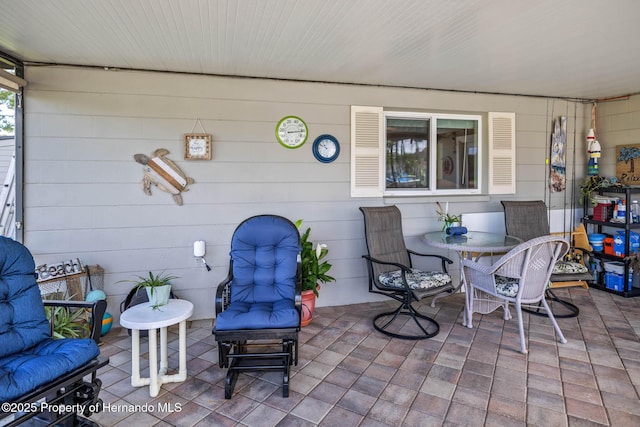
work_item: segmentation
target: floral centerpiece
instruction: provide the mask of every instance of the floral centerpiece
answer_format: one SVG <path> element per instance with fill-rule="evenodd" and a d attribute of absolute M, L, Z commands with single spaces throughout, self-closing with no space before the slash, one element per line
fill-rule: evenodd
<path fill-rule="evenodd" d="M 318 296 L 318 287 L 319 283 L 325 283 L 335 281 L 335 278 L 327 274 L 333 265 L 324 260 L 328 253 L 328 248 L 326 244 L 316 244 L 314 249 L 314 243 L 308 240 L 311 230 L 309 226 L 301 237 L 301 245 L 302 291 L 306 291 L 310 290 L 314 292 L 315 296 Z M 300 229 L 303 220 L 298 220 L 295 225 Z"/>
<path fill-rule="evenodd" d="M 451 214 L 448 211 L 449 207 L 449 203 L 447 202 L 444 209 L 442 207 L 440 203 L 436 201 L 436 212 L 438 216 L 437 220 L 444 223 L 442 230 L 443 231 L 452 226 L 458 225 L 462 225 L 462 214 L 457 215 Z"/>

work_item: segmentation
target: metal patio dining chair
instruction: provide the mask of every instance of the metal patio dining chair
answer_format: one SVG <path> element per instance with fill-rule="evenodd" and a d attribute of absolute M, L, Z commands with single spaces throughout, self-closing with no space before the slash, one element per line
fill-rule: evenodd
<path fill-rule="evenodd" d="M 580 224 L 570 235 L 570 248 L 568 254 L 569 260 L 561 259 L 557 261 L 550 278 L 550 285 L 546 293 L 547 299 L 556 317 L 561 318 L 578 316 L 580 311 L 576 305 L 557 296 L 553 290 L 559 288 L 577 286 L 588 288 L 588 283 L 593 281 L 594 277 L 587 267 L 587 263 L 591 256 L 591 248 L 588 243 L 584 226 Z M 507 234 L 520 238 L 525 241 L 538 237 L 552 235 L 548 220 L 548 210 L 546 205 L 542 200 L 537 201 L 502 201 L 505 215 L 505 226 Z M 533 310 L 534 314 L 546 314 L 540 310 Z"/>
<path fill-rule="evenodd" d="M 444 293 L 453 293 L 455 288 L 445 266 L 453 262 L 448 258 L 440 255 L 419 253 L 406 248 L 402 229 L 401 211 L 395 206 L 383 207 L 359 207 L 364 216 L 366 242 L 368 254 L 363 256 L 366 261 L 369 280 L 369 292 L 385 295 L 400 303 L 396 310 L 376 315 L 373 322 L 374 328 L 382 333 L 396 338 L 416 340 L 430 338 L 438 334 L 440 325 L 432 318 L 418 311 L 412 304 L 422 299 Z M 412 256 L 418 256 L 435 258 L 441 265 L 441 269 L 434 271 L 421 271 L 412 267 Z M 413 322 L 400 323 L 404 316 L 408 317 Z"/>

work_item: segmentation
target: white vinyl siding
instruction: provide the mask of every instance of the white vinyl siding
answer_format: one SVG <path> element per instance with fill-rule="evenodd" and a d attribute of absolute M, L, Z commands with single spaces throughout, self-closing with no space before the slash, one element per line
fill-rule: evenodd
<path fill-rule="evenodd" d="M 87 265 L 99 264 L 105 269 L 104 288 L 110 307 L 117 307 L 131 287 L 118 281 L 162 270 L 180 277 L 175 284 L 180 297 L 194 302 L 194 320 L 214 317 L 212 284 L 223 280 L 228 271 L 230 237 L 238 223 L 249 216 L 266 213 L 282 215 L 294 221 L 304 219 L 303 227 L 312 227 L 312 241 L 329 244 L 334 283 L 324 287 L 317 303 L 326 306 L 376 301 L 377 296 L 367 292 L 367 272 L 361 257 L 365 245 L 360 206 L 396 203 L 401 207 L 408 246 L 420 248 L 422 234 L 442 228 L 436 220 L 434 201 L 450 202 L 452 212 L 496 218 L 503 195 L 392 199 L 351 197 L 352 105 L 398 106 L 407 111 L 474 111 L 483 117 L 484 154 L 488 150 L 486 114 L 481 111 L 515 111 L 518 122 L 518 193 L 509 199 L 546 199 L 547 189 L 544 159 L 548 154 L 548 121 L 554 103 L 556 111 L 575 111 L 573 102 L 525 97 L 487 95 L 286 81 L 63 67 L 27 66 L 25 96 L 25 210 L 24 241 L 39 265 L 79 257 Z M 133 160 L 134 153 L 150 154 L 160 147 L 170 150 L 168 157 L 196 181 L 183 196 L 184 206 L 174 204 L 171 195 L 154 188 L 150 197 L 140 189 L 145 168 Z M 309 125 L 309 141 L 299 149 L 287 150 L 275 140 L 274 131 L 279 120 L 286 115 L 298 115 Z M 184 161 L 184 133 L 189 133 L 198 117 L 212 138 L 213 161 Z M 314 158 L 311 148 L 313 139 L 328 132 L 342 143 L 338 160 L 325 165 Z M 584 141 L 591 118 L 591 104 L 575 103 L 577 137 L 569 125 L 567 141 Z M 193 241 L 205 240 L 209 272 L 193 258 Z M 576 178 L 586 175 L 587 152 L 581 149 L 575 151 Z M 562 193 L 552 193 L 549 205 L 558 210 L 570 207 L 573 201 Z M 614 175 L 615 161 L 606 157 L 600 169 Z M 488 153 L 484 158 L 483 194 L 488 190 Z M 599 135 L 608 135 L 616 135 L 615 129 L 599 127 Z M 609 116 L 616 118 L 613 103 L 607 104 Z M 567 175 L 567 188 L 574 186 L 572 174 Z M 117 325 L 118 310 L 110 311 Z M 381 108 L 373 108 L 379 120 Z"/>

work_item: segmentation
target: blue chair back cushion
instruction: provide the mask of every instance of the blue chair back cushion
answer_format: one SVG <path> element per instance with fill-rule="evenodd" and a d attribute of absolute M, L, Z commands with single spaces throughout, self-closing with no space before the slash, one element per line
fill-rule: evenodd
<path fill-rule="evenodd" d="M 92 339 L 76 339 L 52 340 L 50 331 L 39 289 L 36 282 L 35 265 L 32 255 L 23 245 L 9 238 L 0 237 L 0 402 L 10 401 L 85 364 L 99 354 L 99 348 Z"/>
<path fill-rule="evenodd" d="M 33 258 L 27 248 L 14 240 L 4 237 L 0 237 L 0 358 L 23 351 L 50 337 L 50 329 L 45 313 L 39 288 L 36 282 L 35 265 Z"/>
<path fill-rule="evenodd" d="M 241 223 L 234 233 L 231 244 L 231 257 L 233 265 L 233 280 L 231 286 L 231 305 L 216 317 L 216 330 L 253 329 L 295 327 L 299 326 L 299 314 L 295 307 L 297 257 L 301 250 L 298 229 L 288 220 L 279 216 L 264 215 L 250 218 Z"/>

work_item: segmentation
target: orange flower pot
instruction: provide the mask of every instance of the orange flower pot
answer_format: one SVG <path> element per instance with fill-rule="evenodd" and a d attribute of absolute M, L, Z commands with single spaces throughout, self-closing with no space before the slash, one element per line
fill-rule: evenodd
<path fill-rule="evenodd" d="M 315 293 L 311 290 L 307 290 L 301 292 L 302 308 L 302 315 L 301 326 L 303 327 L 307 326 L 311 322 L 315 308 L 316 297 Z"/>

